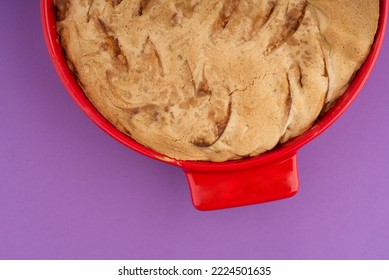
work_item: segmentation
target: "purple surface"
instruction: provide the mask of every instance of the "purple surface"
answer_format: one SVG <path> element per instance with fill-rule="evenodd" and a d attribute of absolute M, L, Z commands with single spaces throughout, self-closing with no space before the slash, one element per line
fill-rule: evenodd
<path fill-rule="evenodd" d="M 38 1 L 8 1 L 0 10 L 0 208 L 0 259 L 389 259 L 389 125 L 389 81 L 388 77 L 389 59 L 389 36 L 385 42 L 379 60 L 366 86 L 349 109 L 330 129 L 299 151 L 300 191 L 294 198 L 265 204 L 211 212 L 197 212 L 191 204 L 186 179 L 180 169 L 141 156 L 113 140 L 89 120 L 74 103 L 61 84 L 49 59 L 42 35 Z"/>

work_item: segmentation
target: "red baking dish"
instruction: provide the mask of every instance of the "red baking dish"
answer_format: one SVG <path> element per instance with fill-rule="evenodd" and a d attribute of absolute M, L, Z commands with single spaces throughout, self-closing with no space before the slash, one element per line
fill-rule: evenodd
<path fill-rule="evenodd" d="M 366 61 L 355 77 L 347 91 L 328 112 L 324 115 L 305 133 L 266 153 L 256 157 L 220 163 L 176 160 L 160 154 L 141 145 L 119 131 L 100 114 L 90 102 L 81 89 L 67 64 L 57 36 L 55 14 L 53 0 L 41 0 L 41 11 L 43 30 L 49 53 L 56 70 L 66 88 L 72 97 L 89 118 L 93 120 L 103 130 L 123 144 L 144 155 L 182 168 L 185 173 L 189 183 L 193 204 L 198 210 L 212 210 L 247 205 L 281 199 L 293 196 L 298 190 L 297 155 L 297 151 L 304 145 L 315 138 L 331 125 L 349 106 L 363 86 L 373 68 L 383 41 L 387 21 L 389 0 L 380 0 L 380 18 L 378 30 L 373 47 Z"/>

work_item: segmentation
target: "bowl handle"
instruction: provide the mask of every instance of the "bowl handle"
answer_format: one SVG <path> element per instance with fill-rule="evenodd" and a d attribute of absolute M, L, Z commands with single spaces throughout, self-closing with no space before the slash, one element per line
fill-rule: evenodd
<path fill-rule="evenodd" d="M 281 199 L 293 196 L 298 191 L 297 157 L 296 152 L 278 161 L 265 165 L 238 170 L 230 171 L 222 171 L 208 172 L 202 171 L 184 170 L 188 180 L 191 192 L 192 201 L 195 207 L 199 210 L 213 210 L 241 206 Z"/>

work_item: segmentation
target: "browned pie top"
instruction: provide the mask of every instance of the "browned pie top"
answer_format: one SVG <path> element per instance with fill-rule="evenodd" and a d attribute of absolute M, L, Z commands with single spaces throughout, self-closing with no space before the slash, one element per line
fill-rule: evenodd
<path fill-rule="evenodd" d="M 342 95 L 369 52 L 376 32 L 379 13 L 379 0 L 180 0 L 56 0 L 58 32 L 69 63 L 85 93 L 97 109 L 115 126 L 138 142 L 165 155 L 176 159 L 222 161 L 257 155 L 273 148 L 279 143 L 301 134 L 311 126 L 320 114 Z"/>

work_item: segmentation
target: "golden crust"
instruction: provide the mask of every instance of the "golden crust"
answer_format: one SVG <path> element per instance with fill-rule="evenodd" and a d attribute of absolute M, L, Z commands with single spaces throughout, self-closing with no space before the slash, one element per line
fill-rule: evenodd
<path fill-rule="evenodd" d="M 369 52 L 377 27 L 379 1 L 347 0 L 266 0 L 260 1 L 246 0 L 176 0 L 170 1 L 148 0 L 135 1 L 117 0 L 57 0 L 58 30 L 63 47 L 82 88 L 95 107 L 115 126 L 138 142 L 156 151 L 176 159 L 222 161 L 258 155 L 302 133 L 311 126 L 323 110 L 341 95 Z"/>

